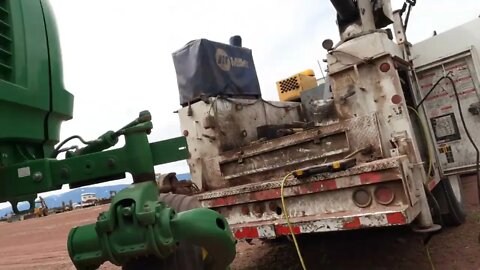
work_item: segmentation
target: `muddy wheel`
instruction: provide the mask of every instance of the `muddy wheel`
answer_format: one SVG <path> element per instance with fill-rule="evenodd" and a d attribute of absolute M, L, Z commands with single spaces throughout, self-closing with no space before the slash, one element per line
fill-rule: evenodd
<path fill-rule="evenodd" d="M 443 227 L 444 225 L 440 206 L 437 199 L 429 189 L 426 186 L 424 187 L 427 199 L 434 225 L 435 224 L 437 224 L 442 226 Z"/>
<path fill-rule="evenodd" d="M 202 253 L 201 248 L 185 243 L 180 242 L 179 246 L 175 252 L 164 260 L 151 256 L 136 259 L 129 262 L 121 269 L 126 270 L 134 270 L 138 269 L 147 270 L 204 270 L 204 264 L 202 258 Z M 163 201 L 177 212 L 181 212 L 200 207 L 199 201 L 193 197 L 179 194 L 161 194 L 159 200 Z"/>
<path fill-rule="evenodd" d="M 466 218 L 466 214 L 464 206 L 464 199 L 460 179 L 458 176 L 450 176 L 447 178 L 442 179 L 438 185 L 434 188 L 433 193 L 439 204 L 441 211 L 443 221 L 445 225 L 453 226 L 457 226 L 463 224 Z"/>

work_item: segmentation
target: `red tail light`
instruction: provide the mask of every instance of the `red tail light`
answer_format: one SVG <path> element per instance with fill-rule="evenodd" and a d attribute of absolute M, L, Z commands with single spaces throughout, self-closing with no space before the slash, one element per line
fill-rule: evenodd
<path fill-rule="evenodd" d="M 383 186 L 382 186 L 375 188 L 374 195 L 375 199 L 378 203 L 383 205 L 387 205 L 393 202 L 394 198 L 395 198 L 395 194 L 391 188 Z"/>
<path fill-rule="evenodd" d="M 388 72 L 390 69 L 390 64 L 385 62 L 381 64 L 379 68 L 382 72 Z"/>

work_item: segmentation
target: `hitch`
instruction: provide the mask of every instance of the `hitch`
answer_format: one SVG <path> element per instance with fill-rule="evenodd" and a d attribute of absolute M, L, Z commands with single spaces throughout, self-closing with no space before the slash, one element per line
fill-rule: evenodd
<path fill-rule="evenodd" d="M 77 269 L 85 270 L 96 269 L 105 261 L 109 261 L 116 265 L 125 265 L 128 261 L 138 257 L 151 255 L 160 258 L 165 258 L 174 252 L 180 240 L 203 248 L 208 252 L 207 269 L 220 270 L 225 270 L 235 257 L 235 240 L 227 222 L 221 215 L 212 210 L 204 208 L 194 209 L 177 214 L 158 199 L 159 191 L 154 181 L 135 184 L 120 192 L 114 197 L 109 210 L 100 214 L 96 223 L 73 228 L 69 233 L 68 242 L 68 249 L 69 255 Z"/>

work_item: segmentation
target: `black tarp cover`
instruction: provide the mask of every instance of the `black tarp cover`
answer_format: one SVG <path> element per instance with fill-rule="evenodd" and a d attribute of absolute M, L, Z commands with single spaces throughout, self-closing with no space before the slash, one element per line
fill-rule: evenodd
<path fill-rule="evenodd" d="M 216 95 L 235 97 L 261 97 L 260 88 L 254 64 L 251 50 L 243 47 L 238 47 L 211 41 L 206 39 L 200 39 L 189 42 L 181 49 L 173 53 L 173 59 L 176 72 L 180 99 L 180 104 L 183 106 L 200 100 L 202 96 L 207 97 L 218 96 Z"/>

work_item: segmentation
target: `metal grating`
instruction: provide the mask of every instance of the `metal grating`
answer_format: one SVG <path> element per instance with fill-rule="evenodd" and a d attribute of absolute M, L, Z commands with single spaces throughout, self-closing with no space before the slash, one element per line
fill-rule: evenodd
<path fill-rule="evenodd" d="M 300 88 L 297 77 L 295 76 L 296 77 L 291 77 L 287 79 L 280 81 L 279 84 L 281 92 L 281 93 L 290 92 L 288 91 L 296 90 Z"/>
<path fill-rule="evenodd" d="M 9 0 L 0 0 L 0 79 L 8 81 L 12 81 L 13 65 L 13 52 L 11 20 L 10 13 L 9 4 Z"/>

